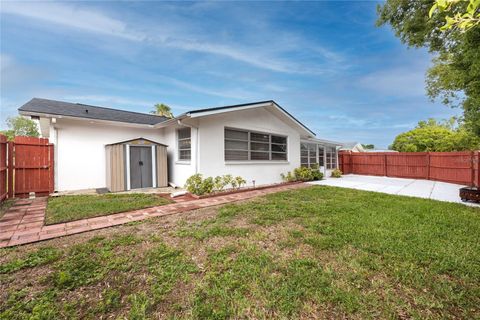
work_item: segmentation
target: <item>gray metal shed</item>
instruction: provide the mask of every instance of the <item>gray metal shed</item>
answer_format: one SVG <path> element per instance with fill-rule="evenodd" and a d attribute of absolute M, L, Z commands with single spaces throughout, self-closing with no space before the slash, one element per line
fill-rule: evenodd
<path fill-rule="evenodd" d="M 164 187 L 168 185 L 167 160 L 167 146 L 163 144 L 143 138 L 138 138 L 107 145 L 106 146 L 106 172 L 107 179 L 106 183 L 108 191 L 115 192 L 141 188 L 158 187 Z"/>

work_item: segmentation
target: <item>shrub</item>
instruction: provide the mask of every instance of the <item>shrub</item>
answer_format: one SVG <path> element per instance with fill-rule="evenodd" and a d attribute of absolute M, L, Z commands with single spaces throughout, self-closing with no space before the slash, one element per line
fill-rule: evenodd
<path fill-rule="evenodd" d="M 202 181 L 201 188 L 201 194 L 208 194 L 213 192 L 214 190 L 214 179 L 211 177 L 207 177 Z"/>
<path fill-rule="evenodd" d="M 220 191 L 224 189 L 229 183 L 230 182 L 226 182 L 224 178 L 226 176 L 216 176 L 214 179 L 214 190 L 216 191 Z"/>
<path fill-rule="evenodd" d="M 340 178 L 342 175 L 343 174 L 341 170 L 337 169 L 334 169 L 331 173 L 331 177 L 338 178 Z"/>
<path fill-rule="evenodd" d="M 287 174 L 283 174 L 282 172 L 281 176 L 282 180 L 286 182 L 292 182 L 296 181 L 296 179 L 293 173 L 292 175 L 292 172 L 287 172 Z"/>
<path fill-rule="evenodd" d="M 241 177 L 242 176 L 237 176 L 236 178 L 235 176 L 235 181 L 239 189 L 240 187 L 241 189 L 242 185 L 246 184 L 246 180 Z"/>
<path fill-rule="evenodd" d="M 299 167 L 294 169 L 294 174 L 296 178 L 297 181 L 311 181 L 313 180 L 313 176 L 312 169 L 307 167 Z"/>
<path fill-rule="evenodd" d="M 311 168 L 307 167 L 301 167 L 294 169 L 293 173 L 291 172 L 287 172 L 287 174 L 281 174 L 282 180 L 286 182 L 301 181 L 306 181 L 321 180 L 323 177 L 323 173 L 319 171 L 318 166 L 314 167 L 312 166 Z"/>
<path fill-rule="evenodd" d="M 208 194 L 217 191 L 222 191 L 226 186 L 231 185 L 232 188 L 240 188 L 246 184 L 246 180 L 239 176 L 235 177 L 235 179 L 232 175 L 216 176 L 215 178 L 211 177 L 203 178 L 202 174 L 196 174 L 189 177 L 186 182 L 185 187 L 190 193 L 198 195 Z"/>
<path fill-rule="evenodd" d="M 190 193 L 198 195 L 202 194 L 201 192 L 203 179 L 201 174 L 197 173 L 189 177 L 186 181 L 185 187 Z"/>

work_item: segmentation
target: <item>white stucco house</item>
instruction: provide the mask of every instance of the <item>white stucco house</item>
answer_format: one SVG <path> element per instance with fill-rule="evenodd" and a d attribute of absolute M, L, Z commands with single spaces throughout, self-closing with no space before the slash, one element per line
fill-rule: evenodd
<path fill-rule="evenodd" d="M 178 186 L 183 186 L 187 178 L 196 173 L 211 176 L 230 174 L 244 177 L 249 185 L 260 185 L 281 182 L 280 175 L 297 167 L 318 164 L 324 173 L 338 166 L 337 149 L 343 144 L 316 138 L 314 133 L 273 100 L 189 111 L 172 119 L 166 117 L 74 103 L 35 98 L 19 108 L 20 115 L 31 117 L 38 122 L 42 137 L 47 137 L 54 144 L 55 156 L 55 191 L 61 191 L 109 187 L 111 178 L 119 180 L 124 189 L 161 186 L 161 161 L 165 161 L 166 182 Z M 158 146 L 166 150 L 164 160 Z M 118 161 L 119 167 L 112 168 L 112 161 Z M 119 153 L 112 154 L 112 144 Z"/>

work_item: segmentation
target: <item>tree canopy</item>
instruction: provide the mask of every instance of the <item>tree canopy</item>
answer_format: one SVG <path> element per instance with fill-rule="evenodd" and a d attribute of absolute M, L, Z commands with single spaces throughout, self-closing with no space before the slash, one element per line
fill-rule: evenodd
<path fill-rule="evenodd" d="M 480 149 L 480 138 L 468 131 L 462 123 L 458 123 L 455 118 L 444 121 L 438 121 L 434 119 L 430 119 L 426 121 L 420 121 L 414 129 L 400 134 L 396 137 L 390 148 L 400 152 L 447 152 L 452 151 L 475 150 Z"/>
<path fill-rule="evenodd" d="M 453 15 L 447 15 L 445 18 L 446 24 L 440 28 L 442 30 L 447 30 L 453 28 L 458 28 L 462 29 L 467 30 L 473 27 L 480 25 L 480 0 L 468 0 L 469 2 L 464 12 L 458 12 Z M 461 5 L 462 1 L 467 1 L 465 0 L 435 0 L 435 2 L 428 13 L 431 18 L 436 12 L 449 12 L 453 11 L 455 7 Z"/>
<path fill-rule="evenodd" d="M 171 109 L 168 105 L 161 103 L 159 104 L 155 104 L 154 107 L 155 109 L 150 113 L 155 114 L 161 116 L 166 116 L 164 117 L 172 118 L 174 117 L 171 111 Z"/>
<path fill-rule="evenodd" d="M 2 132 L 1 133 L 8 137 L 6 138 L 12 141 L 15 136 L 26 136 L 39 137 L 39 133 L 37 125 L 33 120 L 20 116 L 15 117 L 7 118 L 6 122 L 8 129 Z"/>
<path fill-rule="evenodd" d="M 480 25 L 476 24 L 466 30 L 454 27 L 444 29 L 446 18 L 464 13 L 468 10 L 469 1 L 457 1 L 454 6 L 450 6 L 448 10 L 438 10 L 430 19 L 429 14 L 432 6 L 436 3 L 432 0 L 387 0 L 383 5 L 379 5 L 377 9 L 378 13 L 377 25 L 390 24 L 396 35 L 404 43 L 410 47 L 427 47 L 431 53 L 435 54 L 432 67 L 428 70 L 426 82 L 427 94 L 432 100 L 439 99 L 449 107 L 462 107 L 465 128 L 480 136 Z"/>

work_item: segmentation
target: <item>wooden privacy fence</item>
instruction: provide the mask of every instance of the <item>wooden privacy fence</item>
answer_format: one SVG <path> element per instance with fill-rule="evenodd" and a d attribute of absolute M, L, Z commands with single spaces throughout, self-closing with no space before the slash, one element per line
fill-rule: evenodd
<path fill-rule="evenodd" d="M 54 191 L 54 153 L 53 144 L 49 143 L 48 139 L 29 137 L 15 137 L 14 141 L 7 141 L 5 136 L 0 135 L 0 201 L 4 200 L 8 195 L 8 198 L 19 197 L 28 197 L 30 192 L 35 192 L 37 196 L 46 195 Z"/>
<path fill-rule="evenodd" d="M 7 150 L 8 146 L 7 139 L 4 135 L 0 135 L 0 202 L 4 200 L 7 196 Z"/>
<path fill-rule="evenodd" d="M 356 153 L 348 151 L 341 151 L 339 154 L 339 162 L 341 171 L 346 174 L 374 175 L 392 177 L 423 179 L 441 181 L 465 185 L 476 186 L 480 186 L 480 172 L 479 168 L 480 152 L 476 151 L 452 152 L 404 152 L 400 153 L 392 152 L 366 152 Z"/>

